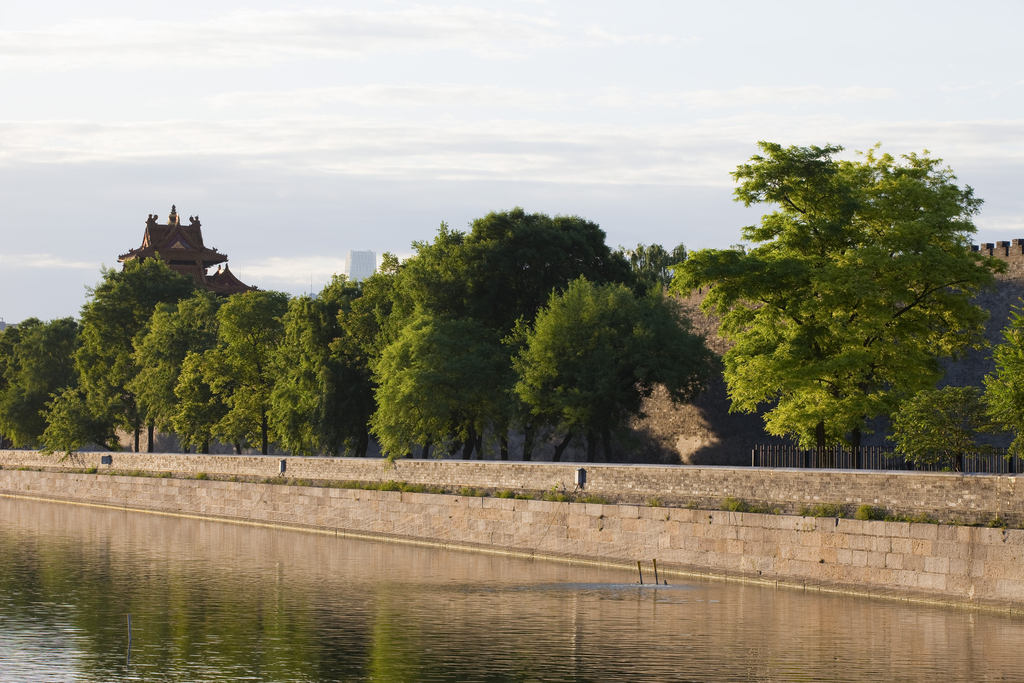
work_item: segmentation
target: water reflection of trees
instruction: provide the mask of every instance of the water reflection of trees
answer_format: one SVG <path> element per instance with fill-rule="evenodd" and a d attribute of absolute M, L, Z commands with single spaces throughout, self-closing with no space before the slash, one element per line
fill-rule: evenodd
<path fill-rule="evenodd" d="M 634 576 L 616 570 L 349 540 L 322 535 L 0 498 L 0 621 L 73 640 L 79 676 L 87 681 L 115 678 L 124 672 L 125 614 L 133 614 L 132 673 L 151 680 L 207 680 L 252 677 L 258 680 L 497 681 L 557 680 L 564 681 L 633 680 L 965 679 L 1017 675 L 1013 656 L 1024 644 L 1024 624 L 1021 619 L 890 602 L 712 582 L 692 590 L 629 586 Z"/>

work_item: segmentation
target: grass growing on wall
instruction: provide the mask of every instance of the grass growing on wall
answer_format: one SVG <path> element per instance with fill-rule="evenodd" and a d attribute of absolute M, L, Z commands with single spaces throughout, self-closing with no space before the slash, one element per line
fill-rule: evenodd
<path fill-rule="evenodd" d="M 799 514 L 806 517 L 823 517 L 844 518 L 846 515 L 846 510 L 844 505 L 836 503 L 821 503 L 811 506 L 801 506 Z"/>

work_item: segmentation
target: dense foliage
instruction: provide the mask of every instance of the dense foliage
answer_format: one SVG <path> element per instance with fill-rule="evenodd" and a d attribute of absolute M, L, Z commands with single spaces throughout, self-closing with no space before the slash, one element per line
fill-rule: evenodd
<path fill-rule="evenodd" d="M 67 388 L 77 385 L 77 371 L 74 361 L 75 353 L 80 345 L 78 324 L 72 319 L 66 318 L 44 323 L 33 317 L 22 322 L 18 327 L 5 330 L 0 337 L 2 360 L 2 383 L 0 390 L 0 432 L 8 437 L 16 447 L 38 446 L 46 427 L 45 409 L 52 395 L 61 393 Z"/>
<path fill-rule="evenodd" d="M 1004 342 L 996 347 L 993 354 L 996 368 L 994 372 L 985 377 L 985 399 L 988 409 L 988 414 L 995 425 L 1002 429 L 1013 432 L 1015 437 L 1008 452 L 1010 456 L 1024 457 L 1024 314 L 1018 309 L 1012 312 L 1009 324 L 1003 332 Z"/>
<path fill-rule="evenodd" d="M 81 324 L 81 345 L 76 354 L 76 365 L 80 374 L 80 387 L 89 411 L 96 419 L 109 426 L 111 431 L 116 427 L 134 432 L 137 451 L 140 430 L 145 420 L 145 411 L 130 384 L 139 371 L 135 353 L 136 336 L 144 332 L 157 304 L 174 304 L 192 293 L 195 286 L 192 279 L 175 273 L 162 260 L 148 259 L 143 261 L 131 260 L 125 263 L 123 270 L 104 269 L 102 281 L 90 292 L 91 298 L 82 309 Z"/>
<path fill-rule="evenodd" d="M 871 418 L 892 415 L 902 402 L 935 385 L 943 374 L 939 361 L 982 346 L 986 312 L 972 302 L 973 295 L 994 283 L 993 273 L 1005 269 L 1005 263 L 970 250 L 969 237 L 976 231 L 970 219 L 982 204 L 970 187 L 959 188 L 951 171 L 934 158 L 912 154 L 898 159 L 871 150 L 858 161 L 835 160 L 840 147 L 788 147 L 761 142 L 764 156 L 755 156 L 732 175 L 739 183 L 735 197 L 746 205 L 770 204 L 777 209 L 743 232 L 754 248 L 696 251 L 676 271 L 673 290 L 684 293 L 710 287 L 703 307 L 722 316 L 721 333 L 734 343 L 723 359 L 733 411 L 753 412 L 764 407 L 767 432 L 819 447 L 847 440 L 856 447 Z"/>
<path fill-rule="evenodd" d="M 388 456 L 461 454 L 466 459 L 496 450 L 506 460 L 513 434 L 522 442 L 522 458 L 531 459 L 536 446 L 558 441 L 557 456 L 575 436 L 587 437 L 590 455 L 614 458 L 612 435 L 641 413 L 643 400 L 661 383 L 675 401 L 689 401 L 702 389 L 715 365 L 715 359 L 663 291 L 669 267 L 686 255 L 682 245 L 670 253 L 658 245 L 611 251 L 598 225 L 579 217 L 530 214 L 518 208 L 486 215 L 462 233 L 442 224 L 432 241 L 414 242 L 415 255 L 403 261 L 385 253 L 378 273 L 359 284 L 337 275 L 316 297 L 260 291 L 220 298 L 199 290 L 158 260 L 129 261 L 122 271 L 106 270 L 82 312 L 82 321 L 27 322 L 0 335 L 0 430 L 18 443 L 66 453 L 91 443 L 118 448 L 117 430 L 134 434 L 138 450 L 140 428 L 156 429 L 174 432 L 183 448 L 207 452 L 212 441 L 268 453 L 272 444 L 295 454 L 366 454 L 371 433 Z"/>
<path fill-rule="evenodd" d="M 519 379 L 515 391 L 535 415 L 557 423 L 565 432 L 585 434 L 589 461 L 594 461 L 599 438 L 606 458 L 611 459 L 611 432 L 626 426 L 630 417 L 642 415 L 643 399 L 649 397 L 657 385 L 664 385 L 675 402 L 689 402 L 703 390 L 717 364 L 701 337 L 691 333 L 674 307 L 657 291 L 638 298 L 622 284 L 595 285 L 582 277 L 572 282 L 564 293 L 552 295 L 548 306 L 540 312 L 532 329 L 526 332 L 525 344 L 514 361 Z"/>
<path fill-rule="evenodd" d="M 985 454 L 992 451 L 991 447 L 978 441 L 980 436 L 998 430 L 985 406 L 981 391 L 975 387 L 959 387 L 947 386 L 940 390 L 929 389 L 919 392 L 904 403 L 893 419 L 893 439 L 896 444 L 896 452 L 905 456 L 907 460 L 915 463 L 940 465 L 956 471 L 963 471 L 963 457 L 967 454 Z"/>

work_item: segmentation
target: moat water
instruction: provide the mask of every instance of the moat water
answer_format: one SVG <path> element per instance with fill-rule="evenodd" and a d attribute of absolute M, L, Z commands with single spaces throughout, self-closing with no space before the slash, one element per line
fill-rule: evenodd
<path fill-rule="evenodd" d="M 340 538 L 327 535 L 0 497 L 0 681 L 614 681 L 951 681 L 1024 680 L 1024 618 L 958 609 L 715 581 L 669 578 L 671 586 L 636 585 L 636 573 L 605 568 Z M 131 655 L 126 616 L 131 614 Z"/>

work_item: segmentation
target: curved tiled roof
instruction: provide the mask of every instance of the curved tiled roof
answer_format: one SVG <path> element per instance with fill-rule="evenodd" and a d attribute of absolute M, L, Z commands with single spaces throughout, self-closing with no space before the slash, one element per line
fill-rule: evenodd
<path fill-rule="evenodd" d="M 168 264 L 172 270 L 193 278 L 196 284 L 219 294 L 229 294 L 257 289 L 243 283 L 234 276 L 226 266 L 209 276 L 206 269 L 228 261 L 228 256 L 204 245 L 199 218 L 189 216 L 189 225 L 182 225 L 173 205 L 167 224 L 158 224 L 156 216 L 152 214 L 148 217 L 142 243 L 139 247 L 120 255 L 117 260 L 122 263 L 132 259 L 159 258 Z"/>

